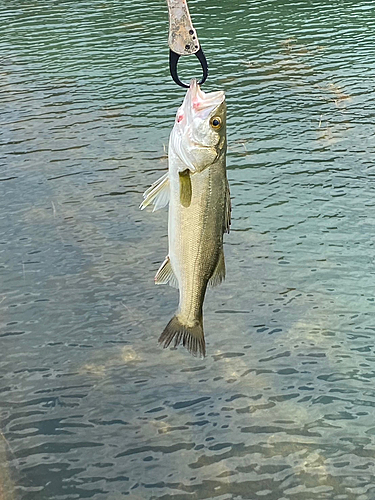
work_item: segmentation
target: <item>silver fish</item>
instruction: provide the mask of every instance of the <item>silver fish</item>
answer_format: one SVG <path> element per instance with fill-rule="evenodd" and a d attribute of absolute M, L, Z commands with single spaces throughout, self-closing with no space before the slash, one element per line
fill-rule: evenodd
<path fill-rule="evenodd" d="M 191 82 L 182 105 L 177 111 L 175 123 L 169 139 L 169 170 L 144 193 L 144 200 L 140 208 L 153 204 L 156 210 L 169 204 L 168 238 L 169 242 L 169 252 L 154 278 L 156 284 L 169 284 L 179 289 L 179 306 L 175 315 L 170 321 L 159 338 L 159 342 L 166 348 L 174 341 L 174 347 L 181 343 L 193 354 L 205 356 L 205 345 L 202 308 L 207 285 L 216 286 L 225 278 L 225 266 L 223 248 L 223 233 L 229 232 L 231 209 L 230 194 L 226 171 L 226 108 L 225 95 L 223 91 L 204 93 L 194 78 Z"/>

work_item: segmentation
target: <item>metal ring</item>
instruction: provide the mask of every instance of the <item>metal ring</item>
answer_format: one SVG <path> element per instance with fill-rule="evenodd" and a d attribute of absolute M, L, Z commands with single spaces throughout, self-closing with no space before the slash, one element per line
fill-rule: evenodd
<path fill-rule="evenodd" d="M 177 69 L 178 61 L 181 55 L 176 53 L 170 49 L 169 57 L 169 61 L 170 71 L 172 78 L 178 85 L 184 88 L 188 88 L 191 86 L 180 81 L 178 76 Z M 202 68 L 203 74 L 201 81 L 197 83 L 201 86 L 206 80 L 208 76 L 208 67 L 207 60 L 201 47 L 195 54 L 200 62 Z"/>

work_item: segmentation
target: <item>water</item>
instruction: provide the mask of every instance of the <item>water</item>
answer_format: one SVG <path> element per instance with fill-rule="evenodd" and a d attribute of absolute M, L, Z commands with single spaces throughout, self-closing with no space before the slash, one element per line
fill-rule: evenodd
<path fill-rule="evenodd" d="M 165 171 L 167 138 L 184 94 L 169 78 L 167 62 L 167 9 L 163 1 L 48 1 L 0 2 L 1 149 L 0 154 L 0 351 L 0 499 L 160 499 L 370 500 L 375 497 L 374 348 L 374 150 L 375 4 L 370 1 L 311 2 L 190 0 L 191 13 L 210 65 L 210 76 L 204 90 L 226 89 L 229 115 L 228 175 L 231 186 L 233 210 L 232 232 L 225 240 L 227 282 L 206 294 L 205 323 L 208 356 L 204 361 L 191 357 L 184 349 L 160 350 L 156 340 L 177 306 L 177 293 L 171 287 L 155 287 L 152 279 L 167 250 L 167 211 L 152 213 L 138 211 L 143 191 Z M 199 76 L 196 61 L 181 60 L 181 77 Z"/>

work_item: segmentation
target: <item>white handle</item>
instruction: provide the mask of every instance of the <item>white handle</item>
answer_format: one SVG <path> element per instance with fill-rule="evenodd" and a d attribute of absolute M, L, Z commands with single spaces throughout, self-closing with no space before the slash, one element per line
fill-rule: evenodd
<path fill-rule="evenodd" d="M 190 16 L 186 0 L 167 0 L 169 13 L 169 37 L 168 41 L 170 49 L 177 54 L 182 55 L 187 55 L 196 53 L 200 47 L 199 41 Z"/>

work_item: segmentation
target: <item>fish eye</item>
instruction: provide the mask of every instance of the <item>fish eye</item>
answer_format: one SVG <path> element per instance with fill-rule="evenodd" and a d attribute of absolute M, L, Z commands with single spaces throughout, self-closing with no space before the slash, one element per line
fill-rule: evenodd
<path fill-rule="evenodd" d="M 210 123 L 211 127 L 217 130 L 221 128 L 222 122 L 221 118 L 217 116 L 213 116 L 215 117 L 211 118 Z"/>

